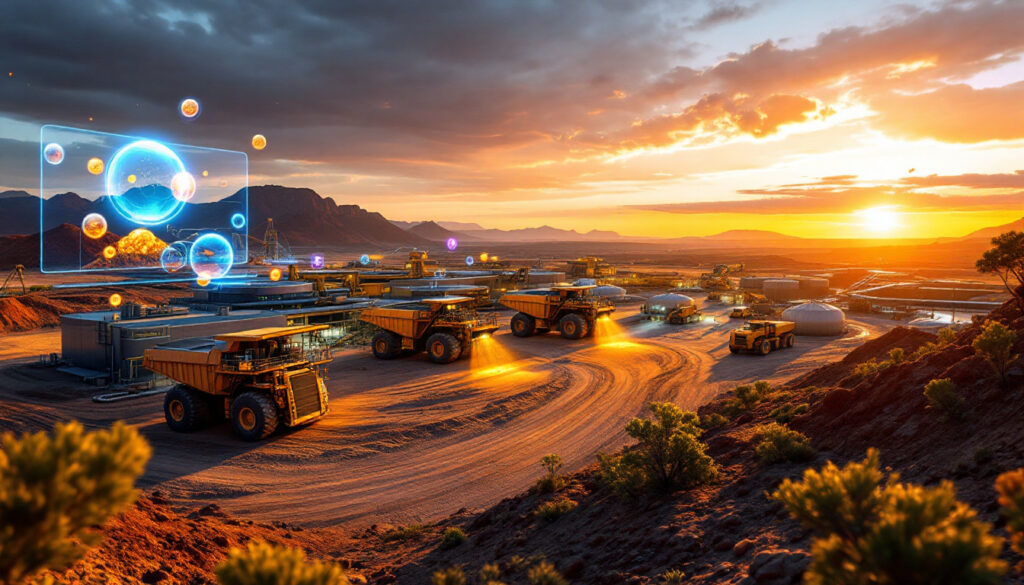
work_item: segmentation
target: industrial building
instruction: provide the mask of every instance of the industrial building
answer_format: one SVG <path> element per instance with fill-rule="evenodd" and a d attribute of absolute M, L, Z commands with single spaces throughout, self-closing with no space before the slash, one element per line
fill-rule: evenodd
<path fill-rule="evenodd" d="M 799 335 L 823 336 L 840 335 L 846 332 L 846 321 L 844 312 L 839 308 L 829 304 L 816 302 L 807 302 L 788 308 L 782 312 L 782 319 L 794 322 L 795 326 L 794 332 Z"/>

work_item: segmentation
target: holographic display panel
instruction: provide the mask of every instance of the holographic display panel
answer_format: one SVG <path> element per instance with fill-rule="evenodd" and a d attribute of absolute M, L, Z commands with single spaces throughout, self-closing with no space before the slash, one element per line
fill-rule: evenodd
<path fill-rule="evenodd" d="M 40 132 L 40 266 L 43 272 L 104 271 L 134 269 L 155 269 L 166 273 L 195 271 L 189 260 L 194 259 L 206 277 L 215 278 L 225 275 L 232 265 L 248 261 L 248 159 L 244 152 L 166 143 L 153 139 L 113 134 L 47 124 Z M 197 241 L 201 249 L 191 250 Z"/>

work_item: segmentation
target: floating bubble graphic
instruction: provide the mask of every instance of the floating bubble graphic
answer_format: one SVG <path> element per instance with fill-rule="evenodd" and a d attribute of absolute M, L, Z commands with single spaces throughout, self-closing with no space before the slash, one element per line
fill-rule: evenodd
<path fill-rule="evenodd" d="M 167 246 L 161 253 L 160 259 L 161 267 L 168 273 L 177 271 L 183 268 L 187 262 L 187 246 L 182 242 L 176 242 Z"/>
<path fill-rule="evenodd" d="M 99 175 L 103 173 L 104 169 L 104 164 L 103 160 L 99 158 L 93 157 L 88 160 L 87 164 L 87 168 L 88 172 L 94 175 Z"/>
<path fill-rule="evenodd" d="M 484 252 L 485 253 L 481 253 L 479 257 L 481 262 L 487 262 L 490 257 L 488 253 Z"/>
<path fill-rule="evenodd" d="M 471 266 L 474 264 L 474 260 L 473 256 L 468 256 L 465 258 L 465 262 L 467 266 Z"/>
<path fill-rule="evenodd" d="M 112 293 L 109 298 L 109 302 L 110 306 L 115 307 L 119 307 L 122 303 L 123 300 L 121 295 L 117 293 Z"/>
<path fill-rule="evenodd" d="M 196 185 L 194 177 L 189 172 L 179 172 L 172 177 L 171 184 L 171 188 L 173 196 L 180 201 L 186 202 L 192 199 L 196 191 Z"/>
<path fill-rule="evenodd" d="M 282 272 L 280 268 L 274 267 L 269 272 L 269 279 L 275 282 L 281 280 Z"/>
<path fill-rule="evenodd" d="M 116 256 L 117 252 L 115 246 L 109 245 L 103 249 L 102 254 L 104 258 L 108 259 L 112 259 Z"/>
<path fill-rule="evenodd" d="M 240 229 L 244 227 L 246 222 L 244 216 L 240 213 L 236 213 L 231 216 L 230 222 L 232 226 L 236 229 Z"/>
<path fill-rule="evenodd" d="M 360 258 L 359 260 L 362 265 L 366 265 L 370 263 L 370 258 L 367 254 L 363 254 Z"/>
<path fill-rule="evenodd" d="M 324 268 L 325 264 L 325 258 L 323 254 L 312 254 L 310 258 L 310 268 L 318 270 Z"/>
<path fill-rule="evenodd" d="M 188 255 L 190 266 L 199 278 L 210 280 L 222 277 L 230 271 L 234 258 L 232 247 L 226 238 L 216 233 L 206 233 L 197 238 L 192 245 Z"/>
<path fill-rule="evenodd" d="M 64 160 L 64 151 L 62 145 L 55 143 L 48 143 L 44 149 L 44 157 L 50 165 L 58 165 Z"/>
<path fill-rule="evenodd" d="M 156 225 L 164 223 L 178 214 L 184 206 L 186 200 L 176 197 L 174 178 L 185 171 L 182 161 L 173 151 L 163 144 L 149 140 L 140 140 L 127 145 L 116 152 L 111 159 L 106 176 L 106 190 L 114 207 L 121 216 L 135 224 Z M 181 194 L 188 194 L 188 180 L 178 179 L 178 186 L 183 188 Z M 194 179 L 191 190 L 194 195 Z M 129 180 L 133 175 L 136 181 Z"/>
<path fill-rule="evenodd" d="M 195 98 L 186 98 L 180 102 L 179 109 L 181 115 L 188 119 L 193 119 L 199 115 L 200 111 L 200 104 Z"/>
<path fill-rule="evenodd" d="M 261 134 L 257 134 L 252 137 L 251 141 L 252 147 L 256 150 L 263 150 L 267 145 L 267 141 L 265 137 Z"/>
<path fill-rule="evenodd" d="M 83 218 L 82 227 L 83 234 L 92 239 L 96 239 L 100 238 L 107 233 L 108 225 L 106 220 L 100 213 L 90 213 Z"/>
<path fill-rule="evenodd" d="M 449 251 L 455 251 L 457 248 L 459 243 L 457 239 L 453 237 L 449 237 L 446 241 L 446 246 Z"/>

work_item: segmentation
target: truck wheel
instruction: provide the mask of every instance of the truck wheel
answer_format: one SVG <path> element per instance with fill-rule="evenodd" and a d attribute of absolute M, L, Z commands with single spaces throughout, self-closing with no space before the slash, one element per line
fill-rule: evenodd
<path fill-rule="evenodd" d="M 380 331 L 373 336 L 371 343 L 373 354 L 379 359 L 393 359 L 401 353 L 401 338 L 395 333 L 388 331 Z"/>
<path fill-rule="evenodd" d="M 176 432 L 192 432 L 209 424 L 210 418 L 209 403 L 206 396 L 197 391 L 182 385 L 177 385 L 166 392 L 164 403 L 165 419 L 169 427 Z"/>
<path fill-rule="evenodd" d="M 231 421 L 234 432 L 240 439 L 247 441 L 258 441 L 272 434 L 278 426 L 278 408 L 269 397 L 262 393 L 249 391 L 242 393 L 233 400 L 231 407 Z"/>
<path fill-rule="evenodd" d="M 736 347 L 734 347 L 730 345 L 729 348 L 729 349 L 732 354 L 736 354 L 740 353 L 740 349 Z"/>
<path fill-rule="evenodd" d="M 510 328 L 513 334 L 518 337 L 528 337 L 533 335 L 536 331 L 536 319 L 529 315 L 520 312 L 514 315 L 511 319 L 510 324 Z"/>
<path fill-rule="evenodd" d="M 763 340 L 758 347 L 758 353 L 761 355 L 766 355 L 771 352 L 771 343 L 767 340 Z"/>
<path fill-rule="evenodd" d="M 563 337 L 569 339 L 579 339 L 585 336 L 588 332 L 589 328 L 586 320 L 582 315 L 575 313 L 571 313 L 564 316 L 559 322 L 560 332 Z"/>
<path fill-rule="evenodd" d="M 788 334 L 783 341 L 783 346 L 786 348 L 792 348 L 795 343 L 795 336 L 791 334 Z"/>
<path fill-rule="evenodd" d="M 460 354 L 461 349 L 459 340 L 447 333 L 434 333 L 428 338 L 426 346 L 428 357 L 434 363 L 444 364 L 452 362 L 456 360 Z"/>

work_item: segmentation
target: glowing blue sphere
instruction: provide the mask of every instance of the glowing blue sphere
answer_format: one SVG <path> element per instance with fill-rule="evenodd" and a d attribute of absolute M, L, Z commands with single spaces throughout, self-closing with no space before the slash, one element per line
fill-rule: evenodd
<path fill-rule="evenodd" d="M 246 222 L 244 216 L 240 213 L 236 213 L 231 216 L 230 222 L 232 226 L 236 229 L 240 229 L 244 227 Z"/>
<path fill-rule="evenodd" d="M 467 256 L 465 260 L 465 262 L 467 266 L 471 266 L 473 265 L 475 261 L 473 256 Z"/>
<path fill-rule="evenodd" d="M 367 254 L 363 254 L 360 258 L 359 260 L 362 265 L 366 265 L 370 263 L 370 258 Z"/>
<path fill-rule="evenodd" d="M 184 242 L 178 241 L 167 246 L 161 253 L 160 260 L 161 266 L 165 271 L 169 273 L 178 271 L 186 265 L 188 256 L 188 245 Z"/>
<path fill-rule="evenodd" d="M 162 224 L 176 216 L 184 207 L 186 202 L 174 196 L 171 183 L 175 176 L 186 171 L 178 155 L 165 145 L 151 140 L 140 140 L 127 145 L 116 152 L 109 162 L 106 172 L 106 191 L 115 210 L 124 218 L 134 223 L 148 226 Z"/>
<path fill-rule="evenodd" d="M 211 280 L 223 277 L 230 271 L 234 260 L 234 255 L 232 247 L 229 241 L 219 234 L 211 232 L 199 236 L 193 243 L 188 253 L 189 263 L 193 271 L 199 279 L 206 279 Z"/>

